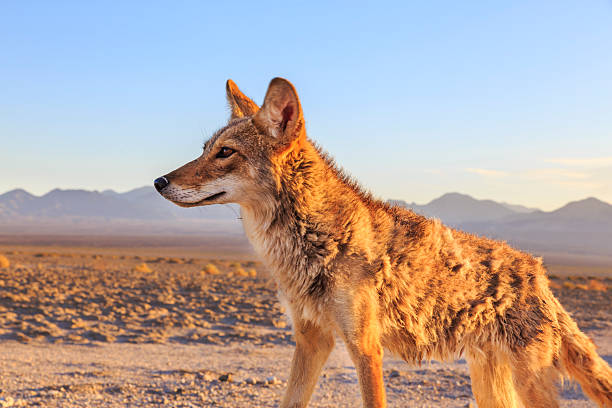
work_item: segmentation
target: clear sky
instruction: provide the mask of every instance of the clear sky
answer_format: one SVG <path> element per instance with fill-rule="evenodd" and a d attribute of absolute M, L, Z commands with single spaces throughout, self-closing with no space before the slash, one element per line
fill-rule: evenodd
<path fill-rule="evenodd" d="M 581 1 L 542 1 L 418 2 L 322 2 L 86 1 L 7 1 L 0 3 L 0 192 L 20 187 L 39 195 L 55 187 L 126 190 L 143 185 L 199 155 L 203 140 L 227 120 L 224 81 L 230 77 L 259 104 L 270 79 L 280 75 L 292 81 L 300 94 L 310 137 L 318 141 L 344 168 L 378 196 L 424 203 L 446 192 L 459 191 L 473 196 L 551 209 L 591 195 L 612 203 L 612 2 L 603 0 Z"/>

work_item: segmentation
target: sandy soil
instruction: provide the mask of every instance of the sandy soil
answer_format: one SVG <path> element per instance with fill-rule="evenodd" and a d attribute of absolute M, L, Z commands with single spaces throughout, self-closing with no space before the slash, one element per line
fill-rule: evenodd
<path fill-rule="evenodd" d="M 81 407 L 151 407 L 162 406 L 185 407 L 276 407 L 284 388 L 293 347 L 290 329 L 274 296 L 275 290 L 259 262 L 240 259 L 207 259 L 189 256 L 159 257 L 150 252 L 128 251 L 95 253 L 91 250 L 50 252 L 40 249 L 3 249 L 11 265 L 0 269 L 0 406 Z M 390 406 L 423 407 L 475 407 L 465 362 L 444 363 L 432 362 L 413 368 L 388 356 L 385 361 L 385 380 Z M 600 347 L 600 353 L 612 364 L 612 278 L 554 277 L 551 284 L 562 302 Z M 343 345 L 339 343 L 328 362 L 311 403 L 315 407 L 355 407 L 361 405 L 355 371 Z M 575 384 L 567 383 L 563 389 L 563 407 L 592 407 Z"/>

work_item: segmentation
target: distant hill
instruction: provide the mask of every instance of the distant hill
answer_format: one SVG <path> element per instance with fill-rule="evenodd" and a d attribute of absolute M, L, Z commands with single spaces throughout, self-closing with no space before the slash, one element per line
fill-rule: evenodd
<path fill-rule="evenodd" d="M 591 197 L 583 200 L 571 202 L 563 207 L 552 212 L 550 214 L 560 219 L 573 219 L 588 220 L 598 222 L 603 220 L 612 218 L 612 205 L 604 202 L 596 198 Z"/>
<path fill-rule="evenodd" d="M 21 213 L 21 211 L 27 211 L 27 209 L 30 205 L 37 197 L 22 189 L 16 189 L 0 195 L 0 215 L 11 216 L 17 215 Z"/>

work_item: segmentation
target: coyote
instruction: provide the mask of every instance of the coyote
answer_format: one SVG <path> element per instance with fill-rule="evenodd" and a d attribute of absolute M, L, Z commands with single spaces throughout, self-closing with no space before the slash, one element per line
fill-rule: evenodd
<path fill-rule="evenodd" d="M 585 393 L 603 407 L 612 407 L 612 370 L 596 352 L 594 344 L 579 328 L 552 293 L 542 261 L 500 242 L 455 230 L 403 208 L 394 207 L 374 198 L 335 165 L 332 159 L 307 137 L 301 105 L 294 86 L 282 77 L 271 80 L 261 109 L 228 79 L 226 89 L 231 119 L 204 144 L 202 156 L 154 181 L 155 188 L 167 199 L 182 207 L 227 203 L 239 203 L 244 227 L 250 242 L 267 263 L 278 286 L 278 295 L 292 319 L 296 345 L 288 383 L 281 407 L 306 407 L 319 375 L 337 336 L 344 341 L 356 366 L 364 407 L 386 407 L 382 370 L 383 348 L 414 364 L 426 359 L 449 360 L 464 354 L 469 364 L 473 392 L 479 407 L 558 407 L 556 381 L 567 375 L 579 381 Z"/>

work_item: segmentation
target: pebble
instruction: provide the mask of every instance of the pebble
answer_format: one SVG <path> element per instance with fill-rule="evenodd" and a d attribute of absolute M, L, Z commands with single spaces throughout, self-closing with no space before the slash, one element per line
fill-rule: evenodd
<path fill-rule="evenodd" d="M 392 378 L 396 378 L 401 376 L 400 372 L 398 370 L 392 369 L 389 374 L 389 377 Z"/>
<path fill-rule="evenodd" d="M 230 373 L 229 373 L 221 375 L 218 379 L 222 382 L 231 382 L 232 380 L 232 374 Z"/>
<path fill-rule="evenodd" d="M 275 377 L 273 376 L 266 378 L 266 384 L 272 385 L 276 385 L 281 383 L 282 382 Z"/>

